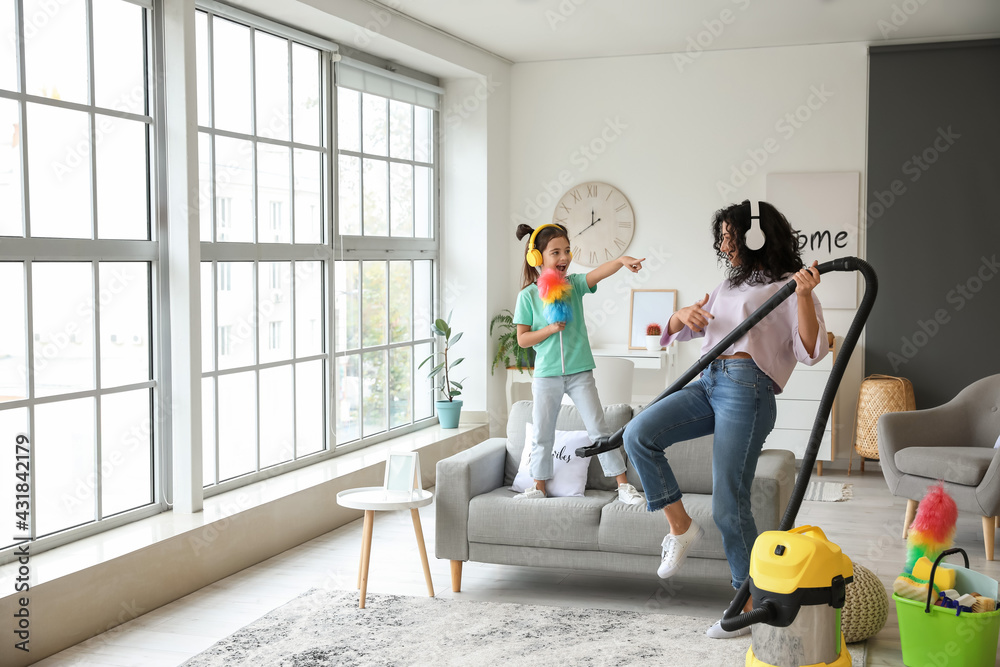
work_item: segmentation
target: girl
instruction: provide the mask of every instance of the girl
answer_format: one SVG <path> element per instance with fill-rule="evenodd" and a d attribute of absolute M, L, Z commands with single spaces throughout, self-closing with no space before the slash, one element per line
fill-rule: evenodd
<path fill-rule="evenodd" d="M 591 440 L 610 436 L 592 373 L 595 366 L 585 325 L 582 296 L 596 291 L 597 283 L 618 271 L 623 265 L 633 272 L 639 272 L 643 260 L 625 256 L 601 265 L 586 274 L 565 274 L 572 258 L 568 233 L 565 227 L 555 224 L 541 225 L 537 231 L 522 223 L 516 230 L 518 241 L 531 234 L 526 250 L 523 271 L 523 288 L 519 293 L 513 319 L 517 327 L 517 342 L 522 347 L 534 347 L 536 353 L 533 385 L 533 439 L 530 452 L 530 471 L 535 483 L 515 499 L 545 498 L 545 481 L 552 479 L 553 469 L 552 455 L 556 419 L 563 395 L 568 393 L 579 411 Z M 536 283 L 540 270 L 555 269 L 568 279 L 572 287 L 570 296 L 572 315 L 569 322 L 548 323 L 543 314 L 543 306 Z M 619 449 L 598 456 L 605 475 L 618 481 L 618 498 L 629 504 L 640 504 L 643 498 L 627 480 L 624 460 Z M 541 264 L 530 265 L 526 257 L 533 251 L 540 253 Z M 560 348 L 560 331 L 562 335 L 562 354 Z"/>
<path fill-rule="evenodd" d="M 676 573 L 704 531 L 686 512 L 678 486 L 664 452 L 672 444 L 714 433 L 712 515 L 721 534 L 734 585 L 738 589 L 749 574 L 750 551 L 758 534 L 751 511 L 750 490 L 761 448 L 776 419 L 775 397 L 787 383 L 796 361 L 812 366 L 823 358 L 829 348 L 821 307 L 813 291 L 821 279 L 815 267 L 804 268 L 794 231 L 781 213 L 765 202 L 759 202 L 759 216 L 753 216 L 749 200 L 715 212 L 712 229 L 717 257 L 727 265 L 727 278 L 709 295 L 671 315 L 660 344 L 703 337 L 702 354 L 706 353 L 793 277 L 797 285 L 795 293 L 709 365 L 697 381 L 646 408 L 626 426 L 623 443 L 640 476 L 647 498 L 648 511 L 664 510 L 671 532 L 663 539 L 659 577 L 666 578 Z M 746 241 L 752 217 L 759 217 L 765 245 L 752 251 Z M 722 631 L 720 621 L 706 631 L 713 639 L 748 634 L 750 627 L 734 632 Z"/>

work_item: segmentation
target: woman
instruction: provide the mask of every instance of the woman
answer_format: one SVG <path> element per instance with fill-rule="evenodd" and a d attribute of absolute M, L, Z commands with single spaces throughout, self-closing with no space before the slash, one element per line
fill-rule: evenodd
<path fill-rule="evenodd" d="M 721 534 L 735 589 L 749 576 L 750 551 L 758 534 L 751 511 L 750 492 L 760 451 L 775 422 L 775 397 L 786 384 L 797 360 L 810 366 L 820 361 L 829 350 L 821 306 L 813 291 L 821 280 L 817 268 L 803 265 L 795 233 L 783 215 L 767 202 L 759 202 L 760 228 L 766 238 L 763 246 L 751 251 L 745 240 L 751 225 L 751 203 L 746 201 L 715 212 L 713 223 L 714 248 L 720 260 L 727 264 L 727 277 L 713 292 L 695 303 L 672 314 L 661 338 L 661 345 L 703 337 L 702 355 L 712 348 L 792 278 L 797 283 L 796 292 L 709 365 L 700 378 L 643 411 L 629 423 L 624 434 L 625 448 L 640 476 L 646 494 L 648 511 L 663 510 L 671 529 L 664 539 L 658 575 L 664 579 L 676 573 L 704 531 L 686 512 L 678 485 L 664 454 L 669 445 L 714 433 L 712 513 Z M 706 632 L 712 638 L 730 637 L 748 633 L 749 627 L 735 632 L 722 631 L 719 621 Z"/>

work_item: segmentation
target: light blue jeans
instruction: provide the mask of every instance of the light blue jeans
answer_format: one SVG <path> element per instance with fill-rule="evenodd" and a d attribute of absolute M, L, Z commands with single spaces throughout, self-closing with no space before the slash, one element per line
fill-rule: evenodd
<path fill-rule="evenodd" d="M 533 439 L 530 455 L 530 472 L 533 479 L 542 481 L 551 479 L 553 475 L 553 464 L 552 453 L 554 442 L 556 421 L 563 395 L 568 394 L 579 412 L 591 441 L 610 436 L 611 432 L 605 422 L 603 409 L 591 370 L 570 375 L 550 377 L 535 377 L 532 382 L 533 404 Z M 606 477 L 614 477 L 624 473 L 626 469 L 624 459 L 620 450 L 616 449 L 597 455 Z"/>
<path fill-rule="evenodd" d="M 725 553 L 731 569 L 733 586 L 738 589 L 749 574 L 750 554 L 758 533 L 751 511 L 751 487 L 762 445 L 774 426 L 776 409 L 772 380 L 750 359 L 714 360 L 697 380 L 644 410 L 629 423 L 624 434 L 625 448 L 640 477 L 650 511 L 657 511 L 680 500 L 682 495 L 666 456 L 666 450 L 672 444 L 714 433 L 712 468 L 713 480 L 712 509 L 714 520 L 722 535 Z"/>

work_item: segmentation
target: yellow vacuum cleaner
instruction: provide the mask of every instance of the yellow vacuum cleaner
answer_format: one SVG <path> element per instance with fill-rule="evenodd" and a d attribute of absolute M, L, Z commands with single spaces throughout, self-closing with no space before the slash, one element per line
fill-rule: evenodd
<path fill-rule="evenodd" d="M 803 526 L 787 532 L 769 531 L 761 534 L 755 542 L 751 556 L 749 588 L 754 602 L 754 609 L 745 616 L 756 614 L 760 619 L 752 627 L 752 646 L 747 650 L 746 667 L 850 667 L 851 659 L 841 632 L 841 610 L 845 604 L 846 585 L 853 580 L 853 565 L 837 545 L 829 541 L 819 527 Z"/>

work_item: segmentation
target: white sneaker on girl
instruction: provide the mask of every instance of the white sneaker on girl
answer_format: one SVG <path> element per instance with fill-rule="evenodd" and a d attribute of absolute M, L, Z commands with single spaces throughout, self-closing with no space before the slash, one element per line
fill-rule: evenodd
<path fill-rule="evenodd" d="M 634 505 L 639 505 L 644 503 L 644 500 L 642 496 L 631 483 L 625 483 L 618 486 L 618 499 L 625 504 Z"/>
<path fill-rule="evenodd" d="M 537 499 L 546 498 L 545 493 L 538 489 L 537 488 L 534 482 L 529 486 L 527 487 L 523 493 L 518 494 L 513 497 L 514 500 Z"/>

